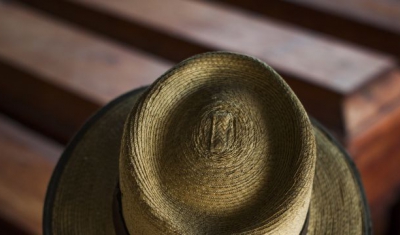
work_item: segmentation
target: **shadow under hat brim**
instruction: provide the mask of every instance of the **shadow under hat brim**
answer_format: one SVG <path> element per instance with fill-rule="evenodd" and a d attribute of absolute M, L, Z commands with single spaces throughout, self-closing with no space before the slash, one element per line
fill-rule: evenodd
<path fill-rule="evenodd" d="M 116 99 L 104 107 L 87 122 L 68 145 L 56 167 L 49 185 L 45 203 L 43 229 L 45 235 L 56 234 L 102 234 L 106 235 L 115 234 L 113 219 L 113 195 L 118 182 L 118 168 L 120 145 L 125 120 L 137 100 L 146 88 L 139 88 Z M 311 118 L 317 143 L 317 161 L 309 213 L 308 234 L 319 234 L 323 233 L 340 234 L 371 234 L 371 226 L 368 208 L 359 175 L 354 164 L 344 149 L 328 133 L 318 122 Z"/>

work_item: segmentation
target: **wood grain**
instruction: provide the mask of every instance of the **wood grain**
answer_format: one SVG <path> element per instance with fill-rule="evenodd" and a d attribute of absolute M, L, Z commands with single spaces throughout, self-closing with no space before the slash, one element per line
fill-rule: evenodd
<path fill-rule="evenodd" d="M 399 173 L 400 157 L 400 109 L 399 107 L 392 111 L 382 116 L 380 120 L 371 125 L 362 135 L 360 135 L 347 144 L 347 148 L 354 158 L 357 166 L 361 174 L 364 186 L 371 209 L 372 218 L 373 218 L 375 234 L 383 234 L 386 230 L 388 225 L 391 207 L 400 195 L 400 177 Z"/>
<path fill-rule="evenodd" d="M 349 129 L 343 111 L 343 98 L 368 84 L 394 68 L 395 62 L 389 57 L 366 50 L 356 48 L 339 41 L 293 27 L 255 16 L 238 10 L 222 7 L 216 4 L 204 2 L 170 0 L 167 5 L 163 0 L 151 0 L 147 1 L 133 0 L 129 1 L 121 0 L 112 1 L 102 0 L 76 0 L 57 2 L 38 0 L 27 1 L 33 6 L 45 10 L 65 19 L 156 54 L 175 61 L 179 61 L 197 53 L 213 50 L 221 50 L 236 51 L 257 57 L 267 62 L 281 74 L 300 98 L 308 111 L 336 132 L 338 136 L 345 137 Z M 319 94 L 319 100 L 309 96 L 315 93 Z"/>
<path fill-rule="evenodd" d="M 317 84 L 328 89 L 343 93 L 356 89 L 370 79 L 372 75 L 392 66 L 392 61 L 387 57 L 367 51 L 358 50 L 337 41 L 308 33 L 295 28 L 258 18 L 242 12 L 224 8 L 202 2 L 171 0 L 166 4 L 161 0 L 151 0 L 147 1 L 133 0 L 129 1 L 121 0 L 112 1 L 102 0 L 74 0 L 63 3 L 69 8 L 58 7 L 68 19 L 78 21 L 83 24 L 90 20 L 95 20 L 97 25 L 96 29 L 105 28 L 117 35 L 118 27 L 113 26 L 114 30 L 98 22 L 104 22 L 104 18 L 122 20 L 129 24 L 130 30 L 124 33 L 131 33 L 131 40 L 146 40 L 147 44 L 137 41 L 132 43 L 158 53 L 157 48 L 146 48 L 162 42 L 165 36 L 173 37 L 181 43 L 186 43 L 192 47 L 202 51 L 217 49 L 239 51 L 264 59 L 275 68 L 290 74 L 295 74 L 301 79 L 313 84 Z M 170 46 L 163 48 L 161 54 L 176 60 L 182 60 L 194 53 L 182 51 L 176 52 L 178 47 Z M 152 30 L 164 35 L 159 38 L 151 38 L 146 34 Z M 145 32 L 138 37 L 135 36 L 136 25 L 143 26 Z M 89 13 L 95 17 L 80 17 L 75 14 L 79 11 Z M 52 4 L 42 3 L 44 7 Z M 35 0 L 39 3 L 47 1 Z"/>
<path fill-rule="evenodd" d="M 344 15 L 354 20 L 359 20 L 373 25 L 400 33 L 400 2 L 396 1 L 386 0 L 375 1 L 377 0 L 337 0 L 333 1 L 327 0 L 290 0 L 299 4 L 308 5 L 308 6 L 318 8 L 322 10 L 333 12 L 339 15 Z"/>
<path fill-rule="evenodd" d="M 400 73 L 394 61 L 389 57 L 355 47 L 336 40 L 260 17 L 212 3 L 171 0 L 167 6 L 160 0 L 140 1 L 129 1 L 81 0 L 54 2 L 41 0 L 31 0 L 30 4 L 60 17 L 52 18 L 16 3 L 0 3 L 0 110 L 61 142 L 65 143 L 91 113 L 119 94 L 136 87 L 150 83 L 171 66 L 171 63 L 129 47 L 116 44 L 115 39 L 171 60 L 178 61 L 197 53 L 212 50 L 231 50 L 253 55 L 269 63 L 281 73 L 293 88 L 311 114 L 315 116 L 340 137 L 354 157 L 362 176 L 377 231 L 385 230 L 388 211 L 397 198 L 400 181 L 398 171 L 400 151 L 399 145 L 400 131 Z M 18 145 L 14 148 L 10 141 L 0 141 L 0 148 L 11 149 L 6 153 L 17 154 L 22 158 L 3 158 L 0 154 L 0 195 L 0 201 L 21 193 L 21 197 L 29 197 L 29 191 L 37 198 L 43 196 L 43 183 L 39 183 L 37 189 L 32 185 L 10 185 L 12 173 L 26 171 L 21 179 L 27 179 L 29 174 L 35 175 L 33 180 L 45 182 L 35 166 L 46 160 L 34 160 L 42 152 Z M 32 200 L 15 196 L 16 202 L 0 202 L 0 211 L 6 205 L 2 214 L 31 231 L 37 231 L 38 221 L 28 222 L 23 218 L 29 218 L 39 211 L 38 198 L 27 211 L 20 211 L 25 206 L 17 200 Z M 6 125 L 0 127 L 0 134 L 14 132 L 10 126 L 19 126 L 6 119 Z M 80 24 L 93 32 L 89 32 L 67 22 L 61 22 L 59 18 Z M 25 143 L 21 136 L 28 136 L 22 130 L 13 140 Z M 41 167 L 49 175 L 53 162 Z M 17 217 L 11 214 L 17 211 L 25 215 Z M 17 164 L 14 160 L 28 163 L 23 165 Z M 2 166 L 7 166 L 7 171 L 2 170 Z M 4 139 L 12 139 L 9 134 Z M 97 34 L 107 35 L 108 39 Z"/>
<path fill-rule="evenodd" d="M 45 194 L 50 177 L 54 167 L 61 153 L 61 146 L 50 140 L 25 128 L 0 114 L 0 147 L 1 151 L 0 158 L 0 217 L 5 218 L 22 229 L 27 231 L 32 234 L 41 234 L 42 228 L 42 213 Z"/>
<path fill-rule="evenodd" d="M 337 0 L 333 1 L 327 0 L 295 0 L 273 1 L 265 1 L 249 0 L 245 1 L 235 0 L 218 0 L 218 2 L 228 3 L 237 7 L 243 8 L 276 19 L 344 39 L 354 43 L 379 50 L 400 58 L 400 4 L 398 1 L 384 0 Z"/>
<path fill-rule="evenodd" d="M 396 69 L 387 73 L 386 73 L 365 85 L 364 87 L 346 96 L 343 101 L 342 106 L 344 118 L 346 121 L 346 141 L 350 141 L 358 135 L 361 135 L 369 130 L 374 124 L 379 122 L 388 115 L 395 111 L 400 105 L 400 69 Z"/>
<path fill-rule="evenodd" d="M 71 136 L 93 112 L 115 97 L 129 90 L 149 84 L 170 67 L 169 63 L 131 48 L 118 45 L 110 41 L 32 11 L 14 3 L 0 4 L 0 74 L 0 108 L 5 112 L 22 121 L 27 123 L 62 142 L 66 142 Z"/>

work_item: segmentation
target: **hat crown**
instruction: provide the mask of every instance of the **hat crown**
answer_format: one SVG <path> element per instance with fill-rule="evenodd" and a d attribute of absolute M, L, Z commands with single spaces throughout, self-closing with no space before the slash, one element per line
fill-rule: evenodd
<path fill-rule="evenodd" d="M 251 234 L 280 233 L 285 234 L 299 234 L 305 220 L 309 204 L 315 161 L 315 145 L 311 127 L 305 111 L 289 87 L 272 69 L 261 62 L 249 57 L 230 53 L 208 53 L 189 59 L 174 67 L 151 86 L 136 104 L 128 118 L 125 128 L 120 159 L 120 180 L 122 195 L 123 216 L 127 227 L 131 234 L 230 234 L 234 233 Z"/>

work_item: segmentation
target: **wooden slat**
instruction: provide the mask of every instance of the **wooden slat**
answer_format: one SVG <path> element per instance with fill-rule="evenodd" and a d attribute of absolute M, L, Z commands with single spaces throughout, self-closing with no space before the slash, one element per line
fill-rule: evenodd
<path fill-rule="evenodd" d="M 381 119 L 390 114 L 400 106 L 400 70 L 397 69 L 377 78 L 373 81 L 363 87 L 363 89 L 360 89 L 345 97 L 343 101 L 343 111 L 344 119 L 347 120 L 346 127 L 349 131 L 347 137 L 346 142 L 350 143 L 353 139 L 367 131 L 374 126 L 374 124 L 379 123 Z"/>
<path fill-rule="evenodd" d="M 393 184 L 400 181 L 400 176 L 398 173 L 398 167 L 400 163 L 400 144 L 399 146 L 400 132 L 400 109 L 397 109 L 396 111 L 386 116 L 376 125 L 361 136 L 353 140 L 352 144 L 348 147 L 349 151 L 353 154 L 358 167 L 363 171 L 367 171 L 363 175 L 370 178 L 365 180 L 366 182 L 366 189 L 370 197 L 371 201 L 376 202 L 380 201 L 382 196 L 391 196 L 382 194 L 380 193 L 391 189 Z M 379 177 L 375 174 L 368 171 L 374 171 L 383 175 Z M 386 182 L 383 184 L 379 184 L 379 182 Z"/>
<path fill-rule="evenodd" d="M 37 129 L 53 137 L 62 142 L 66 142 L 85 120 L 96 110 L 115 97 L 127 91 L 137 87 L 149 84 L 169 68 L 171 64 L 128 47 L 121 46 L 102 38 L 40 14 L 14 3 L 0 3 L 0 108 L 5 112 L 20 120 L 30 124 Z"/>
<path fill-rule="evenodd" d="M 267 62 L 282 74 L 300 98 L 308 111 L 343 137 L 350 135 L 354 130 L 346 124 L 350 121 L 345 119 L 349 115 L 344 115 L 343 104 L 343 99 L 358 90 L 362 89 L 370 82 L 382 77 L 394 68 L 394 63 L 391 58 L 365 50 L 357 49 L 338 41 L 261 18 L 236 10 L 224 8 L 218 5 L 205 2 L 170 0 L 167 5 L 163 0 L 151 0 L 147 1 L 133 0 L 129 1 L 121 0 L 112 1 L 104 0 L 76 0 L 56 2 L 41 0 L 27 1 L 32 5 L 50 12 L 69 20 L 172 60 L 179 61 L 194 54 L 210 50 L 223 50 L 236 51 L 255 56 Z M 318 94 L 318 100 L 314 99 Z"/>
<path fill-rule="evenodd" d="M 224 2 L 262 14 L 267 16 L 331 35 L 362 45 L 386 52 L 400 58 L 400 2 L 387 0 L 295 0 L 273 1 L 266 1 L 248 0 L 244 1 L 236 0 L 218 0 L 218 2 Z"/>
<path fill-rule="evenodd" d="M 149 47 L 161 42 L 168 36 L 187 44 L 194 50 L 199 50 L 222 49 L 245 52 L 264 59 L 275 67 L 309 82 L 341 93 L 358 88 L 368 80 L 367 75 L 372 75 L 392 65 L 389 59 L 380 55 L 357 50 L 335 41 L 321 38 L 287 26 L 277 24 L 267 20 L 263 20 L 244 13 L 223 8 L 202 2 L 171 0 L 166 4 L 161 0 L 142 1 L 138 0 L 127 1 L 121 0 L 114 1 L 100 0 L 75 0 L 63 2 L 71 9 L 65 9 L 59 5 L 59 9 L 69 16 L 69 20 L 73 17 L 83 23 L 96 22 L 98 29 L 110 27 L 110 33 L 119 29 L 110 23 L 108 27 L 98 23 L 103 21 L 105 16 L 123 21 L 129 24 L 130 30 L 126 32 L 131 34 L 131 40 L 146 40 Z M 167 57 L 178 60 L 184 59 L 194 53 L 182 51 L 176 52 L 177 48 L 172 45 L 160 49 L 165 51 Z M 80 19 L 72 9 L 91 13 L 94 17 L 87 17 Z M 163 34 L 161 38 L 152 38 L 148 35 L 151 30 Z M 138 25 L 143 27 L 143 34 L 139 37 L 135 34 Z M 347 62 L 355 63 L 344 67 Z M 47 1 L 35 0 L 39 3 Z M 43 5 L 51 5 L 51 3 L 43 3 Z M 155 52 L 161 54 L 156 47 Z M 294 52 L 300 56 L 293 56 Z M 325 59 L 326 54 L 331 56 Z"/>
<path fill-rule="evenodd" d="M 391 207 L 394 202 L 399 195 L 400 183 L 400 178 L 398 172 L 398 167 L 400 164 L 400 147 L 399 143 L 400 135 L 400 97 L 399 91 L 400 83 L 400 73 L 396 72 L 387 75 L 384 79 L 378 79 L 370 84 L 364 89 L 353 94 L 345 100 L 344 107 L 346 115 L 354 115 L 353 120 L 367 116 L 373 116 L 370 122 L 366 122 L 363 126 L 359 126 L 359 134 L 348 139 L 346 143 L 346 147 L 350 152 L 354 159 L 360 171 L 363 180 L 370 206 L 374 228 L 374 234 L 383 234 L 387 231 Z"/>
<path fill-rule="evenodd" d="M 374 25 L 378 26 L 382 28 L 390 29 L 400 34 L 400 2 L 396 1 L 388 0 L 382 0 L 378 1 L 374 0 L 337 0 L 333 1 L 327 0 L 291 0 L 294 2 L 301 3 L 308 6 L 317 8 L 333 12 L 344 15 L 355 20 L 361 20 Z"/>
<path fill-rule="evenodd" d="M 0 158 L 0 217 L 6 220 L 31 234 L 41 234 L 42 228 L 42 218 L 44 198 L 48 182 L 57 160 L 61 153 L 61 146 L 27 129 L 0 114 L 0 147 L 1 151 Z"/>
<path fill-rule="evenodd" d="M 400 176 L 399 172 L 400 160 L 400 147 L 399 143 L 400 137 L 400 107 L 395 110 L 383 116 L 381 120 L 370 128 L 362 135 L 359 136 L 346 146 L 355 159 L 356 165 L 360 171 L 366 192 L 371 208 L 374 224 L 375 234 L 382 234 L 386 227 L 389 220 L 388 216 L 390 208 L 399 195 L 400 183 Z"/>

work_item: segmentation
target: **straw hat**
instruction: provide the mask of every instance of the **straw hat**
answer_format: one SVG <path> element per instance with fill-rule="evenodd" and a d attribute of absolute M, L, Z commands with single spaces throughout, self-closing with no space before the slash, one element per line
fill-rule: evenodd
<path fill-rule="evenodd" d="M 368 209 L 360 180 L 353 163 L 345 152 L 320 125 L 308 117 L 303 107 L 291 89 L 273 69 L 257 59 L 242 55 L 224 52 L 217 52 L 198 55 L 182 62 L 171 69 L 149 87 L 132 91 L 113 101 L 92 117 L 67 147 L 58 164 L 51 180 L 45 204 L 44 225 L 44 234 L 132 234 L 332 234 L 371 234 Z"/>

